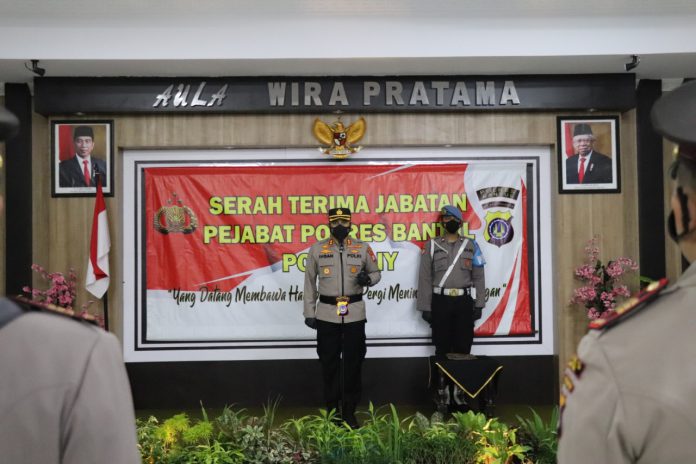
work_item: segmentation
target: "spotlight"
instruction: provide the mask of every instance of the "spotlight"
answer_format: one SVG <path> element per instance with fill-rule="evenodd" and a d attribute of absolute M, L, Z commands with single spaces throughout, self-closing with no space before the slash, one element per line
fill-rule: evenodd
<path fill-rule="evenodd" d="M 637 55 L 631 55 L 631 61 L 626 63 L 625 63 L 624 67 L 627 72 L 632 70 L 636 68 L 639 64 L 641 60 L 639 56 Z"/>
<path fill-rule="evenodd" d="M 46 71 L 45 68 L 40 67 L 38 66 L 39 60 L 31 60 L 31 67 L 27 66 L 27 63 L 25 63 L 25 68 L 31 71 L 40 77 L 44 76 Z"/>

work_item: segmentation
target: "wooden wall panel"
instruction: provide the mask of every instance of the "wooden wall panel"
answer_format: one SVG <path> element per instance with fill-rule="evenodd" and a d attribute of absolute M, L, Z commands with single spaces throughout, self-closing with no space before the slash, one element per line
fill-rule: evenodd
<path fill-rule="evenodd" d="M 621 114 L 621 164 L 622 190 L 621 194 L 561 195 L 557 194 L 556 129 L 556 114 L 536 112 L 522 113 L 450 114 L 373 114 L 366 116 L 368 130 L 361 144 L 371 146 L 427 145 L 544 145 L 550 147 L 553 197 L 553 259 L 556 284 L 554 291 L 554 308 L 557 324 L 557 349 L 562 362 L 575 351 L 579 338 L 585 333 L 586 317 L 580 309 L 568 307 L 568 302 L 577 283 L 573 278 L 573 269 L 582 262 L 584 244 L 595 234 L 599 235 L 604 257 L 627 256 L 638 259 L 635 125 L 635 111 Z M 194 148 L 307 146 L 313 149 L 318 145 L 311 135 L 311 125 L 316 115 L 152 115 L 124 116 L 94 115 L 90 118 L 114 119 L 117 151 L 115 161 L 116 197 L 107 199 L 112 239 L 110 305 L 110 324 L 113 331 L 120 334 L 122 297 L 119 283 L 122 279 L 121 246 L 121 153 L 124 148 Z M 51 199 L 45 172 L 51 166 L 39 163 L 35 169 L 37 221 L 45 220 L 46 228 L 37 228 L 34 239 L 36 255 L 48 255 L 49 268 L 59 270 L 74 265 L 83 281 L 86 267 L 88 238 L 94 200 L 90 198 Z M 36 123 L 34 159 L 48 157 L 48 122 Z M 356 115 L 343 115 L 344 122 L 352 122 Z M 320 115 L 323 120 L 332 120 L 334 115 Z M 79 299 L 85 300 L 83 290 Z"/>
<path fill-rule="evenodd" d="M 54 263 L 50 261 L 51 254 L 49 250 L 58 246 L 51 238 L 60 236 L 50 232 L 50 229 L 61 226 L 61 221 L 51 220 L 51 212 L 60 203 L 50 198 L 51 188 L 51 174 L 49 128 L 48 120 L 42 116 L 34 113 L 32 120 L 33 133 L 32 144 L 32 155 L 33 203 L 32 220 L 33 224 L 32 233 L 33 263 L 41 265 L 53 272 L 65 272 L 64 261 Z M 37 288 L 46 288 L 46 283 L 35 272 L 32 285 Z"/>

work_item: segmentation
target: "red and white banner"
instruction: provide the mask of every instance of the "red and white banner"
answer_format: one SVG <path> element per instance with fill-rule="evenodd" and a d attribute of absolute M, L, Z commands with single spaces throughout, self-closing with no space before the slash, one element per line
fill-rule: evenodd
<path fill-rule="evenodd" d="M 98 182 L 97 188 L 90 243 L 90 249 L 86 277 L 86 290 L 98 298 L 102 298 L 108 289 L 110 281 L 109 272 L 109 264 L 110 238 L 107 214 L 101 182 Z"/>
<path fill-rule="evenodd" d="M 486 304 L 482 317 L 476 324 L 476 344 L 541 343 L 538 285 L 539 247 L 535 207 L 539 190 L 535 164 L 522 160 L 480 159 L 468 162 L 458 160 L 386 162 L 299 163 L 295 162 L 218 163 L 134 163 L 138 175 L 133 183 L 135 203 L 139 211 L 134 232 L 136 282 L 132 296 L 135 307 L 134 327 L 124 326 L 125 334 L 135 334 L 135 351 L 154 349 L 235 349 L 234 360 L 243 348 L 311 347 L 316 333 L 303 325 L 302 296 L 306 253 L 312 244 L 329 236 L 326 213 L 332 207 L 348 207 L 353 213 L 353 236 L 370 243 L 383 274 L 378 285 L 366 290 L 368 344 L 384 346 L 429 345 L 430 329 L 415 308 L 419 261 L 424 242 L 440 234 L 439 213 L 444 205 L 455 205 L 463 211 L 463 233 L 477 241 L 486 260 Z M 128 223 L 123 233 L 134 233 Z M 188 354 L 180 359 L 199 359 Z"/>

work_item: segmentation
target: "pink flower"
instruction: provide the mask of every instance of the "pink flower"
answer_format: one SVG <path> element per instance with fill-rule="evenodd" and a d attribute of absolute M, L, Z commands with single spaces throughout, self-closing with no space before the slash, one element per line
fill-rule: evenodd
<path fill-rule="evenodd" d="M 621 277 L 628 272 L 638 270 L 637 263 L 629 258 L 621 257 L 608 261 L 605 266 L 599 258 L 600 252 L 598 244 L 599 236 L 594 236 L 587 244 L 585 248 L 586 262 L 574 270 L 575 277 L 583 282 L 583 286 L 574 290 L 570 303 L 581 304 L 587 309 L 587 316 L 591 319 L 602 317 L 612 314 L 617 304 L 617 298 L 628 297 L 630 293 L 628 287 L 621 282 Z"/>
<path fill-rule="evenodd" d="M 76 284 L 77 276 L 75 272 L 71 267 L 67 277 L 62 273 L 49 273 L 41 266 L 37 264 L 32 264 L 31 269 L 40 274 L 48 283 L 50 287 L 46 290 L 35 289 L 25 285 L 22 290 L 26 293 L 31 295 L 32 300 L 41 301 L 58 305 L 70 310 L 76 299 L 77 283 Z M 93 301 L 91 300 L 82 307 L 87 308 Z"/>
<path fill-rule="evenodd" d="M 583 280 L 589 280 L 594 273 L 594 267 L 588 264 L 586 264 L 579 267 L 575 269 L 575 275 Z"/>
<path fill-rule="evenodd" d="M 587 317 L 592 320 L 599 318 L 601 315 L 601 313 L 594 308 L 590 308 L 587 313 Z"/>
<path fill-rule="evenodd" d="M 619 285 L 615 287 L 612 291 L 615 296 L 629 297 L 630 296 L 630 292 L 627 286 L 625 285 Z"/>

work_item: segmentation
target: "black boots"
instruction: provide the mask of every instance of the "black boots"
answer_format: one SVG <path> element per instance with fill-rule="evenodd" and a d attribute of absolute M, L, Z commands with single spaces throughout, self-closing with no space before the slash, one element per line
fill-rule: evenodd
<path fill-rule="evenodd" d="M 349 427 L 353 429 L 359 428 L 360 426 L 355 416 L 356 404 L 352 402 L 344 402 L 344 409 L 342 412 L 342 418 Z"/>
<path fill-rule="evenodd" d="M 327 414 L 334 410 L 333 422 L 338 426 L 342 426 L 344 422 L 354 429 L 360 427 L 360 426 L 355 416 L 356 407 L 356 403 L 350 402 L 345 402 L 344 406 L 341 410 L 340 403 L 326 403 Z"/>

